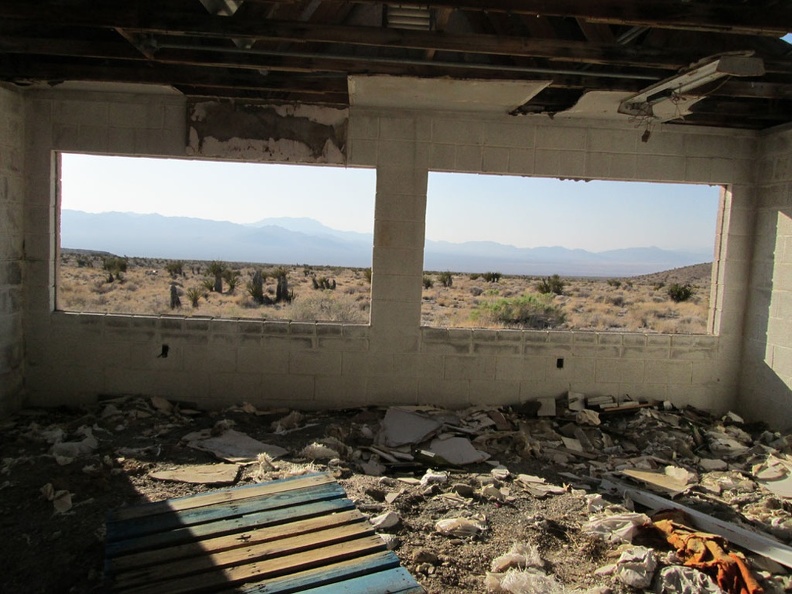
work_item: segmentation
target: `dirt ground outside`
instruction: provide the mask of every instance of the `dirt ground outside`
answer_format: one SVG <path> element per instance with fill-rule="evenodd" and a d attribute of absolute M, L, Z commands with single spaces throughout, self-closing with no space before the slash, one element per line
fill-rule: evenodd
<path fill-rule="evenodd" d="M 652 512 L 608 490 L 608 481 L 618 479 L 661 494 L 684 505 L 772 539 L 782 548 L 792 541 L 792 504 L 766 479 L 787 477 L 792 437 L 743 423 L 735 414 L 717 419 L 699 410 L 630 402 L 586 404 L 587 413 L 570 410 L 566 399 L 559 400 L 556 416 L 540 416 L 539 403 L 526 403 L 523 407 L 458 411 L 373 408 L 310 413 L 282 410 L 265 411 L 243 404 L 221 411 L 200 411 L 159 398 L 129 396 L 78 409 L 28 409 L 0 422 L 0 519 L 3 536 L 0 551 L 4 560 L 3 591 L 40 594 L 103 592 L 104 514 L 119 507 L 209 491 L 218 486 L 155 479 L 155 472 L 185 470 L 196 464 L 222 464 L 211 452 L 191 448 L 188 436 L 201 430 L 219 436 L 233 430 L 288 450 L 284 456 L 270 461 L 262 456 L 241 466 L 236 486 L 320 471 L 335 477 L 359 510 L 375 519 L 388 511 L 398 515 L 396 525 L 379 531 L 427 592 L 441 594 L 480 592 L 612 592 L 653 591 L 663 571 L 680 566 L 681 556 L 636 512 Z M 744 548 L 751 573 L 768 592 L 790 591 L 788 569 Z M 641 545 L 649 549 L 656 565 L 647 576 L 654 586 L 634 589 L 625 581 L 623 557 Z M 403 446 L 387 446 L 407 425 L 394 422 L 398 415 L 411 415 L 435 429 Z M 543 584 L 542 589 L 510 590 L 504 576 L 530 576 Z M 447 438 L 464 441 L 443 455 L 477 455 L 451 463 L 438 454 Z M 501 557 L 515 546 L 528 553 L 522 564 L 511 565 Z M 442 520 L 462 523 L 462 531 L 442 533 Z M 619 522 L 631 530 L 621 541 L 614 534 Z M 614 533 L 600 529 L 611 521 Z"/>
<path fill-rule="evenodd" d="M 57 297 L 58 309 L 71 311 L 305 321 L 317 321 L 367 324 L 369 319 L 371 270 L 338 267 L 294 266 L 133 258 L 65 251 L 61 257 Z M 480 273 L 428 272 L 424 275 L 421 324 L 429 327 L 515 328 L 703 334 L 707 333 L 712 264 L 702 264 L 634 278 L 559 278 L 554 291 L 542 293 L 540 286 L 552 277 L 507 276 L 484 271 Z M 263 303 L 251 297 L 251 282 L 257 270 L 263 275 Z M 279 273 L 285 274 L 287 291 L 294 299 L 276 302 Z M 214 290 L 215 276 L 208 271 L 214 263 L 222 269 L 220 291 Z M 171 290 L 177 295 L 179 306 L 172 307 Z M 113 269 L 112 263 L 123 262 L 124 271 Z M 671 292 L 681 290 L 683 299 L 675 300 Z"/>

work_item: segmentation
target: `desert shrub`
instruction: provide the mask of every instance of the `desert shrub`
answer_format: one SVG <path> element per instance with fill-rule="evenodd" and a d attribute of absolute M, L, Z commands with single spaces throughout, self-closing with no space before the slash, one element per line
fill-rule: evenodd
<path fill-rule="evenodd" d="M 335 279 L 329 279 L 323 276 L 319 277 L 313 276 L 312 279 L 312 285 L 315 290 L 335 290 L 337 285 Z"/>
<path fill-rule="evenodd" d="M 475 297 L 482 295 L 484 291 L 483 290 L 482 288 L 475 286 L 470 289 L 471 296 L 472 295 Z"/>
<path fill-rule="evenodd" d="M 472 273 L 470 274 L 469 275 L 469 279 L 473 281 L 474 281 L 480 278 L 481 276 L 481 274 L 477 273 Z"/>
<path fill-rule="evenodd" d="M 625 305 L 625 301 L 623 296 L 621 295 L 617 295 L 610 297 L 609 301 L 613 305 L 619 307 L 621 307 Z"/>
<path fill-rule="evenodd" d="M 165 269 L 173 278 L 180 275 L 184 274 L 183 267 L 184 269 L 184 262 L 179 260 L 175 261 L 171 261 L 166 264 Z"/>
<path fill-rule="evenodd" d="M 442 286 L 447 288 L 452 286 L 453 282 L 453 277 L 451 272 L 447 271 L 439 274 L 438 279 Z"/>
<path fill-rule="evenodd" d="M 199 287 L 192 287 L 187 289 L 185 293 L 191 304 L 193 308 L 197 308 L 199 305 L 200 298 L 205 292 Z"/>
<path fill-rule="evenodd" d="M 609 279 L 606 281 L 608 285 L 615 288 L 619 288 L 621 285 L 621 281 L 617 279 Z"/>
<path fill-rule="evenodd" d="M 505 326 L 513 326 L 525 328 L 540 329 L 557 327 L 564 323 L 565 315 L 560 308 L 552 304 L 546 296 L 526 295 L 520 297 L 508 298 L 503 298 L 487 303 L 480 304 L 475 311 L 480 316 L 488 317 Z"/>
<path fill-rule="evenodd" d="M 107 282 L 112 283 L 115 279 L 122 280 L 123 274 L 127 271 L 128 263 L 127 258 L 114 257 L 108 257 L 103 259 L 103 269 L 109 273 Z"/>
<path fill-rule="evenodd" d="M 223 271 L 222 276 L 226 283 L 228 287 L 228 293 L 233 293 L 239 284 L 240 280 L 240 275 L 239 271 L 232 269 L 228 268 Z"/>
<path fill-rule="evenodd" d="M 422 279 L 423 288 L 425 289 L 429 289 L 433 287 L 434 283 L 434 282 L 431 277 L 424 275 Z"/>
<path fill-rule="evenodd" d="M 657 291 L 665 287 L 665 282 L 660 281 L 653 284 L 653 290 Z"/>
<path fill-rule="evenodd" d="M 495 283 L 499 282 L 502 276 L 501 272 L 485 272 L 482 276 L 485 281 Z"/>
<path fill-rule="evenodd" d="M 365 268 L 363 272 L 364 276 L 367 281 L 367 282 L 371 283 L 372 277 L 372 269 L 370 268 Z"/>
<path fill-rule="evenodd" d="M 207 277 L 202 280 L 201 285 L 204 288 L 208 291 L 214 291 L 215 285 L 215 281 L 213 278 Z"/>
<path fill-rule="evenodd" d="M 676 282 L 668 287 L 667 292 L 670 299 L 676 303 L 686 301 L 692 297 L 694 293 L 694 291 L 690 284 L 681 285 Z"/>
<path fill-rule="evenodd" d="M 539 281 L 534 287 L 542 294 L 551 294 L 562 295 L 566 283 L 562 280 L 558 274 L 554 274 Z"/>
<path fill-rule="evenodd" d="M 295 321 L 322 321 L 359 324 L 368 322 L 367 308 L 362 306 L 353 298 L 339 293 L 321 292 L 311 294 L 293 303 L 289 309 L 289 317 Z"/>
<path fill-rule="evenodd" d="M 93 267 L 93 263 L 91 259 L 83 257 L 78 256 L 76 260 L 77 266 L 81 268 L 84 267 Z"/>

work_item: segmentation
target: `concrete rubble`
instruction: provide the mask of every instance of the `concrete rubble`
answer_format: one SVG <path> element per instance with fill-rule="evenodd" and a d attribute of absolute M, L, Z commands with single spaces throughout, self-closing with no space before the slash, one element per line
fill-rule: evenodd
<path fill-rule="evenodd" d="M 4 427 L 41 446 L 43 454 L 65 468 L 78 465 L 90 476 L 120 475 L 130 458 L 149 460 L 147 475 L 158 481 L 207 486 L 268 479 L 318 470 L 330 471 L 338 478 L 365 477 L 370 486 L 355 495 L 356 503 L 390 547 L 402 552 L 409 531 L 417 529 L 405 513 L 422 506 L 433 510 L 434 518 L 419 529 L 434 534 L 426 543 L 441 543 L 443 538 L 475 548 L 497 538 L 498 524 L 491 521 L 491 514 L 524 501 L 564 500 L 588 517 L 574 526 L 576 538 L 598 542 L 609 560 L 591 574 L 599 585 L 581 589 L 562 582 L 531 535 L 554 535 L 571 529 L 541 516 L 523 518 L 525 539 L 507 544 L 489 559 L 476 577 L 481 591 L 498 592 L 641 590 L 657 592 L 735 592 L 751 594 L 792 591 L 792 436 L 747 423 L 734 412 L 718 417 L 694 408 L 676 409 L 673 404 L 572 394 L 536 405 L 449 411 L 424 406 L 332 412 L 262 411 L 247 403 L 211 415 L 211 427 L 196 422 L 208 414 L 162 398 L 129 398 L 103 402 L 78 420 L 62 424 L 40 424 L 36 415 L 16 417 Z M 51 480 L 34 496 L 47 501 L 58 515 L 75 514 L 85 497 Z M 161 440 L 171 434 L 176 444 L 214 455 L 222 461 L 191 464 L 164 459 Z M 450 562 L 427 546 L 413 556 L 411 570 L 428 580 Z M 3 456 L 0 489 L 14 488 L 29 458 Z M 231 418 L 250 420 L 279 445 L 269 444 L 243 432 Z M 133 428 L 140 431 L 140 444 L 108 448 L 115 435 Z M 718 520 L 708 530 L 696 524 L 705 516 Z M 662 513 L 663 502 L 677 508 Z"/>

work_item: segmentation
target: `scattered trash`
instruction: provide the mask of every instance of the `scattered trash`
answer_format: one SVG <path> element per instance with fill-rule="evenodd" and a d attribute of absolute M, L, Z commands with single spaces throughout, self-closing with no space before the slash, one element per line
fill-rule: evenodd
<path fill-rule="evenodd" d="M 475 449 L 469 439 L 461 437 L 453 437 L 445 439 L 434 439 L 429 446 L 429 450 L 435 454 L 441 457 L 450 464 L 459 466 L 483 462 L 491 456 L 485 452 Z"/>
<path fill-rule="evenodd" d="M 655 594 L 724 594 L 723 590 L 706 574 L 694 568 L 677 565 L 673 565 L 662 568 L 658 573 L 655 589 Z"/>
<path fill-rule="evenodd" d="M 640 513 L 629 512 L 625 513 L 615 514 L 592 518 L 582 526 L 582 530 L 590 535 L 595 536 L 607 541 L 625 542 L 630 543 L 638 532 L 640 528 L 651 524 L 651 520 L 646 514 Z"/>
<path fill-rule="evenodd" d="M 487 529 L 486 520 L 483 518 L 452 518 L 442 519 L 436 522 L 435 529 L 442 534 L 447 536 L 466 537 L 475 536 L 483 532 Z"/>
<path fill-rule="evenodd" d="M 514 543 L 506 554 L 500 556 L 493 560 L 491 566 L 491 571 L 497 573 L 503 573 L 510 569 L 524 569 L 531 567 L 540 569 L 544 566 L 544 562 L 539 554 L 537 547 L 533 545 L 525 543 Z"/>
<path fill-rule="evenodd" d="M 624 584 L 637 589 L 647 588 L 651 584 L 657 564 L 657 560 L 653 550 L 642 546 L 634 546 L 623 551 L 618 560 L 614 571 L 614 575 L 618 580 Z"/>
<path fill-rule="evenodd" d="M 316 442 L 307 446 L 300 451 L 300 456 L 306 458 L 313 460 L 325 460 L 325 461 L 339 458 L 340 456 L 339 452 L 323 444 L 317 443 Z"/>
<path fill-rule="evenodd" d="M 41 488 L 41 492 L 45 499 L 52 502 L 56 513 L 61 514 L 69 511 L 72 507 L 72 494 L 66 490 L 56 490 L 51 483 L 47 483 Z"/>

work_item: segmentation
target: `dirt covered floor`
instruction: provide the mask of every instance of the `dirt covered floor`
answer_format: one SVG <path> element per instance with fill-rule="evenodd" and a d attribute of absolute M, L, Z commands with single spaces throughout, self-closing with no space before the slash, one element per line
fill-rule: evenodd
<path fill-rule="evenodd" d="M 585 592 L 682 591 L 686 580 L 697 584 L 695 592 L 717 592 L 718 563 L 709 563 L 708 576 L 680 568 L 688 553 L 670 545 L 647 515 L 650 511 L 612 490 L 621 480 L 644 492 L 672 500 L 744 530 L 774 539 L 772 557 L 788 554 L 786 545 L 792 540 L 792 506 L 787 498 L 791 438 L 748 424 L 734 414 L 718 419 L 695 409 L 677 410 L 669 405 L 610 402 L 574 395 L 552 402 L 529 403 L 518 408 L 484 409 L 451 412 L 428 409 L 362 409 L 315 413 L 280 410 L 263 411 L 246 404 L 221 411 L 199 411 L 155 397 L 114 399 L 81 409 L 30 409 L 0 421 L 0 520 L 4 568 L 0 591 L 33 593 L 100 592 L 107 588 L 103 576 L 105 513 L 116 508 L 218 489 L 217 485 L 175 481 L 160 472 L 189 472 L 194 465 L 223 464 L 206 439 L 243 435 L 287 453 L 251 456 L 231 481 L 237 486 L 319 471 L 332 473 L 362 513 L 370 516 L 385 539 L 427 592 L 449 594 L 477 592 Z M 719 541 L 725 552 L 745 555 L 749 576 L 768 592 L 792 591 L 785 567 L 736 544 Z"/>

